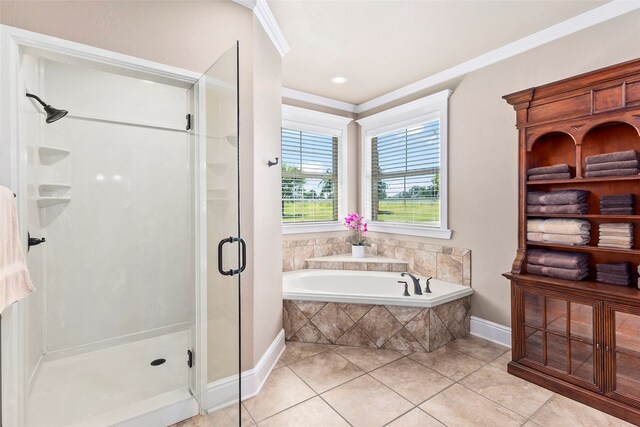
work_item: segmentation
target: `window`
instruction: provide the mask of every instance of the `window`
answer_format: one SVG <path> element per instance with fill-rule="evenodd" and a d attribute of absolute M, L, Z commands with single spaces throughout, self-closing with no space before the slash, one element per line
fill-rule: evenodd
<path fill-rule="evenodd" d="M 371 138 L 372 201 L 371 216 L 372 221 L 387 221 L 405 223 L 422 223 L 439 227 L 440 221 L 439 180 L 440 176 L 440 126 L 439 119 L 413 127 L 402 129 Z"/>
<path fill-rule="evenodd" d="M 283 222 L 303 222 L 338 221 L 338 138 L 333 136 L 282 128 L 282 214 Z"/>
<path fill-rule="evenodd" d="M 282 210 L 283 234 L 341 230 L 345 227 L 340 220 L 346 213 L 347 190 L 345 169 L 346 161 L 347 126 L 353 119 L 291 106 L 283 105 L 283 118 L 281 136 L 282 146 L 281 161 L 282 183 Z"/>
<path fill-rule="evenodd" d="M 448 229 L 447 212 L 447 102 L 451 92 L 447 90 L 419 100 L 358 120 L 362 128 L 362 145 L 364 177 L 362 187 L 362 211 L 371 221 L 370 230 L 450 239 L 451 233 Z"/>

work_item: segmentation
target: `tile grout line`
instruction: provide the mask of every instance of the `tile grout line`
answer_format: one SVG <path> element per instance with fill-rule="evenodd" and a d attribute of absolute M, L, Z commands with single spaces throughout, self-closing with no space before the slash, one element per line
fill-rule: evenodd
<path fill-rule="evenodd" d="M 533 422 L 533 419 L 538 412 L 545 406 L 549 403 L 549 401 L 557 394 L 554 392 L 552 392 L 552 395 L 535 411 L 527 420 L 527 422 L 530 421 L 536 424 L 534 420 Z"/>
<path fill-rule="evenodd" d="M 316 392 L 316 390 L 307 383 L 303 378 L 298 375 L 295 371 L 291 370 L 294 374 L 297 377 L 306 385 L 316 394 L 314 397 L 318 397 L 328 405 L 328 406 L 351 426 L 353 425 L 347 421 L 342 415 L 339 411 L 338 411 L 325 400 L 320 394 Z M 347 384 L 345 382 L 324 392 L 325 393 L 343 384 Z M 354 379 L 359 378 L 363 375 L 359 375 L 359 376 L 348 381 L 347 382 L 351 381 Z M 333 349 L 329 348 L 330 351 L 333 351 Z M 286 408 L 289 409 L 291 408 Z"/>
<path fill-rule="evenodd" d="M 257 426 L 257 422 L 253 417 L 244 404 L 244 401 L 241 401 L 241 405 L 247 413 L 253 424 Z M 242 423 L 242 410 L 240 413 L 240 423 Z"/>

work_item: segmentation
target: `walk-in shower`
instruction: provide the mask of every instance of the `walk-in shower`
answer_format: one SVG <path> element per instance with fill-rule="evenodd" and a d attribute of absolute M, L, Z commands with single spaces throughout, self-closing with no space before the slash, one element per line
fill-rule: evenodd
<path fill-rule="evenodd" d="M 239 275 L 219 274 L 218 257 L 225 272 L 241 270 L 239 232 L 237 50 L 235 45 L 201 78 L 163 66 L 156 74 L 148 62 L 127 67 L 124 58 L 116 66 L 92 61 L 95 49 L 85 59 L 33 48 L 20 48 L 16 98 L 16 140 L 1 146 L 3 152 L 13 152 L 18 163 L 12 180 L 0 177 L 0 183 L 16 192 L 25 245 L 27 234 L 44 238 L 42 244 L 32 247 L 26 259 L 37 291 L 2 314 L 2 343 L 3 427 L 139 425 L 164 426 L 201 412 L 239 404 Z M 40 97 L 71 111 L 59 110 L 44 102 Z M 217 247 L 220 240 L 234 236 L 232 242 Z M 185 115 L 191 115 L 191 128 L 186 130 Z"/>

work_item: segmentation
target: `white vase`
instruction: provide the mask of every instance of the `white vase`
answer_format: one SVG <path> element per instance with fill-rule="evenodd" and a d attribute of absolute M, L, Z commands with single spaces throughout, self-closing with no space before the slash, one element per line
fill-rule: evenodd
<path fill-rule="evenodd" d="M 355 258 L 364 258 L 365 256 L 365 246 L 352 245 L 352 257 Z"/>

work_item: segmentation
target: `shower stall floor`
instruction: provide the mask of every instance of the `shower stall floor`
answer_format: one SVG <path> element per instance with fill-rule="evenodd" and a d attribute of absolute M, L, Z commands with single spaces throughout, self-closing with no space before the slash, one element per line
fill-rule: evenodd
<path fill-rule="evenodd" d="M 43 362 L 35 379 L 29 401 L 29 427 L 40 427 L 109 425 L 148 410 L 154 409 L 152 405 L 189 395 L 188 386 L 188 373 L 186 351 L 188 347 L 188 330 L 165 335 L 60 359 Z M 151 361 L 162 358 L 167 360 L 163 364 L 152 366 Z"/>

